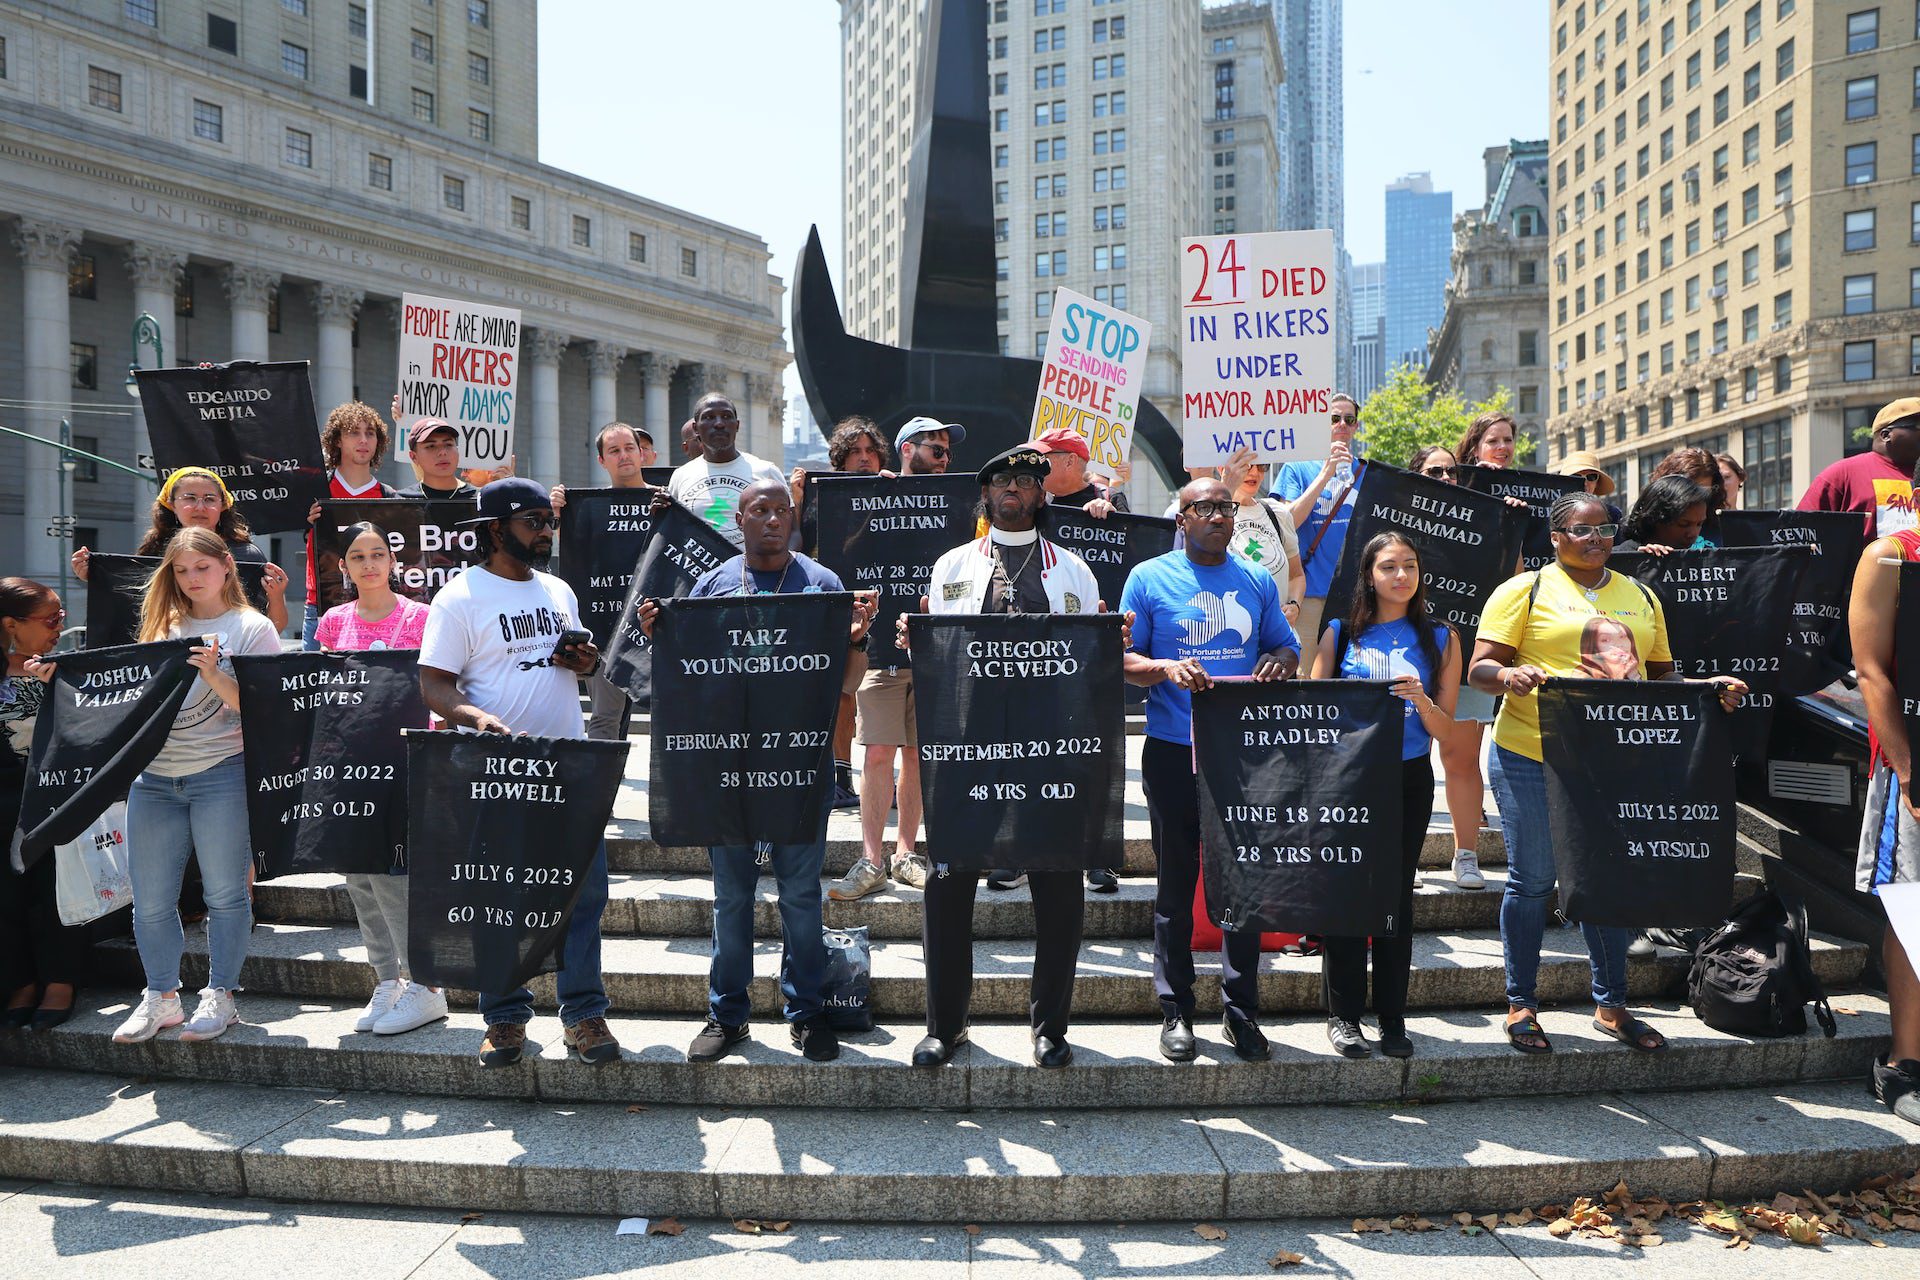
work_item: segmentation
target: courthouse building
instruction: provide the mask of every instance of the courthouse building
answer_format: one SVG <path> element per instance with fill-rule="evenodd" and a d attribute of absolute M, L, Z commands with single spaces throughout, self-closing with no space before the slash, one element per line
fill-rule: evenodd
<path fill-rule="evenodd" d="M 68 417 L 76 445 L 129 464 L 146 451 L 144 428 L 125 389 L 129 363 L 309 359 L 318 412 L 356 396 L 385 413 L 397 381 L 397 308 L 409 290 L 520 308 L 523 320 L 516 445 L 520 473 L 579 485 L 600 479 L 588 442 L 595 427 L 619 417 L 647 423 L 669 461 L 690 400 L 713 388 L 733 395 L 743 419 L 742 447 L 777 459 L 781 453 L 784 289 L 760 237 L 538 163 L 534 0 L 18 0 L 0 5 L 0 214 L 18 251 L 1 257 L 0 423 L 52 439 Z M 69 541 L 47 536 L 61 500 L 57 451 L 5 436 L 0 444 L 0 566 L 56 583 Z M 153 486 L 83 463 L 69 482 L 77 541 L 127 551 L 145 523 Z M 162 351 L 132 338 L 143 313 L 158 321 Z M 280 537 L 279 559 L 297 563 L 299 539 Z M 411 471 L 397 461 L 386 478 L 411 483 Z"/>

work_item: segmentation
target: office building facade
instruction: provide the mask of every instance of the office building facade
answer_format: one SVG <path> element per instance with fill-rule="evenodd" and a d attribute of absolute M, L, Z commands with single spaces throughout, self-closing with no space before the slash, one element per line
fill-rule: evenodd
<path fill-rule="evenodd" d="M 1428 330 L 1439 326 L 1445 310 L 1445 291 L 1450 272 L 1452 209 L 1452 193 L 1434 191 L 1430 174 L 1417 172 L 1388 185 L 1385 196 L 1386 275 L 1386 321 L 1384 359 L 1389 370 L 1402 363 L 1423 369 L 1427 361 Z"/>

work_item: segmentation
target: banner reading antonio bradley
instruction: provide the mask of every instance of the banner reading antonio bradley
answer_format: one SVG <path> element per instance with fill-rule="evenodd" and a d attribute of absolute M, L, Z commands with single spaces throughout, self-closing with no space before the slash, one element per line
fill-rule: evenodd
<path fill-rule="evenodd" d="M 1530 514 L 1521 554 L 1523 570 L 1532 571 L 1555 560 L 1550 533 L 1549 514 L 1552 504 L 1563 494 L 1581 491 L 1585 487 L 1579 477 L 1473 465 L 1462 465 L 1459 469 L 1459 486 L 1498 498 L 1517 497 L 1527 503 Z"/>
<path fill-rule="evenodd" d="M 1394 919 L 1399 896 L 1401 826 L 1399 805 L 1404 706 L 1385 681 L 1303 680 L 1263 683 L 1244 679 L 1220 681 L 1193 696 L 1193 738 L 1199 797 L 1205 896 L 1216 924 L 1224 931 L 1281 931 L 1364 937 L 1407 929 L 1409 922 Z"/>
<path fill-rule="evenodd" d="M 1114 477 L 1131 452 L 1135 413 L 1144 375 L 1152 327 L 1150 322 L 1062 287 L 1054 292 L 1052 318 L 1031 425 L 1031 439 L 1057 427 L 1074 430 L 1088 443 L 1088 471 L 1102 478 Z"/>
<path fill-rule="evenodd" d="M 877 590 L 880 607 L 869 634 L 869 669 L 913 666 L 912 656 L 894 646 L 895 620 L 902 612 L 914 612 L 926 590 L 934 562 L 947 551 L 974 538 L 981 487 L 973 474 L 945 474 L 934 476 L 823 476 L 810 480 L 807 488 L 818 492 L 819 561 L 835 572 L 850 590 Z"/>
<path fill-rule="evenodd" d="M 512 456 L 521 313 L 516 309 L 407 293 L 403 295 L 399 351 L 399 437 L 404 440 L 413 423 L 424 416 L 445 419 L 459 432 L 461 465 L 470 470 L 486 470 L 506 466 Z"/>
<path fill-rule="evenodd" d="M 567 490 L 554 557 L 554 573 L 573 589 L 580 606 L 583 625 L 592 632 L 595 644 L 603 650 L 609 646 L 639 560 L 654 527 L 650 509 L 651 493 L 646 489 L 585 488 Z"/>
<path fill-rule="evenodd" d="M 1121 699 L 1121 618 L 1110 614 L 910 615 L 908 622 L 916 669 L 915 710 L 930 862 L 966 870 L 1015 866 L 1033 870 L 1078 870 L 1119 864 L 1125 769 L 1124 714 Z"/>
<path fill-rule="evenodd" d="M 1550 829 L 1565 915 L 1581 923 L 1621 928 L 1710 927 L 1723 921 L 1730 907 L 1735 869 L 1736 816 L 1731 717 L 1720 707 L 1718 691 L 1711 685 L 1630 680 L 1554 678 L 1537 691 Z"/>
<path fill-rule="evenodd" d="M 601 843 L 623 775 L 629 743 L 410 730 L 406 737 L 410 884 L 408 957 L 413 980 L 487 993 L 514 991 L 538 973 L 556 968 L 553 958 Z"/>
<path fill-rule="evenodd" d="M 145 586 L 163 558 L 92 552 L 88 563 L 86 648 L 94 649 L 136 643 Z M 244 593 L 252 607 L 265 614 L 268 602 L 264 585 L 265 563 L 237 562 L 236 566 Z"/>
<path fill-rule="evenodd" d="M 815 592 L 668 600 L 655 623 L 653 662 L 663 676 L 652 703 L 649 825 L 654 840 L 664 846 L 806 844 L 820 836 L 832 797 L 832 731 L 848 655 L 853 595 Z"/>
<path fill-rule="evenodd" d="M 24 866 L 31 866 L 57 845 L 76 838 L 113 803 L 125 796 L 132 782 L 164 745 L 196 672 L 186 660 L 196 641 L 183 639 L 60 654 L 37 721 L 27 759 L 18 828 L 11 838 Z"/>
<path fill-rule="evenodd" d="M 234 504 L 256 534 L 303 530 L 312 502 L 327 495 L 327 481 L 307 361 L 261 363 L 242 361 L 225 365 L 136 371 L 135 376 L 160 478 L 188 465 L 216 471 L 234 498 Z"/>
<path fill-rule="evenodd" d="M 358 499 L 328 499 L 321 502 L 321 514 L 313 527 L 316 580 L 322 611 L 343 603 L 349 598 L 342 562 L 351 538 L 348 530 L 356 523 L 370 522 L 386 533 L 395 558 L 399 593 L 422 602 L 430 602 L 442 587 L 466 567 L 486 559 L 477 527 L 459 524 L 474 517 L 475 507 L 471 501 L 394 498 Z"/>
<path fill-rule="evenodd" d="M 256 871 L 261 879 L 316 872 L 382 874 L 406 864 L 406 756 L 403 729 L 425 727 L 430 721 L 419 687 L 418 650 L 383 650 L 346 653 L 309 652 L 234 657 L 235 676 L 240 692 L 249 824 Z"/>
<path fill-rule="evenodd" d="M 667 508 L 652 520 L 652 530 L 636 564 L 630 567 L 632 578 L 611 633 L 605 657 L 604 679 L 626 692 L 637 705 L 648 707 L 652 696 L 653 643 L 642 631 L 638 616 L 639 605 L 646 599 L 664 600 L 685 597 L 699 577 L 736 554 L 731 545 L 705 521 L 669 498 Z"/>
<path fill-rule="evenodd" d="M 1782 692 L 1792 697 L 1824 688 L 1852 668 L 1846 613 L 1853 575 L 1865 546 L 1865 533 L 1857 512 L 1728 510 L 1719 514 L 1723 544 L 1729 547 L 1806 545 L 1813 550 L 1793 605 L 1793 617 L 1782 680 Z"/>

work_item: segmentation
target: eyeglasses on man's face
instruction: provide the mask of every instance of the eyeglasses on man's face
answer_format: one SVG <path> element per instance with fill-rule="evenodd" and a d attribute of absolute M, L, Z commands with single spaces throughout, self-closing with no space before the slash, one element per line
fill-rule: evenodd
<path fill-rule="evenodd" d="M 1014 489 L 1025 492 L 1033 491 L 1039 487 L 1040 481 L 1038 477 L 1030 473 L 1020 473 L 1000 472 L 992 475 L 989 479 L 989 487 L 993 489 Z"/>
<path fill-rule="evenodd" d="M 556 515 L 536 512 L 516 515 L 510 518 L 535 532 L 550 530 L 557 530 L 560 522 Z"/>
<path fill-rule="evenodd" d="M 1344 414 L 1336 412 L 1330 415 L 1332 423 L 1342 423 L 1350 425 L 1357 425 L 1359 419 L 1357 414 L 1351 413 Z"/>
<path fill-rule="evenodd" d="M 1594 538 L 1613 540 L 1618 534 L 1618 525 L 1614 523 L 1592 524 L 1581 523 L 1564 526 L 1556 530 L 1578 540 Z"/>
<path fill-rule="evenodd" d="M 1457 464 L 1436 464 L 1422 467 L 1421 474 L 1431 478 L 1451 480 L 1457 478 L 1459 471 Z"/>
<path fill-rule="evenodd" d="M 1218 517 L 1230 517 L 1234 514 L 1237 504 L 1227 500 L 1198 500 L 1181 507 L 1183 513 L 1191 513 L 1203 520 Z"/>

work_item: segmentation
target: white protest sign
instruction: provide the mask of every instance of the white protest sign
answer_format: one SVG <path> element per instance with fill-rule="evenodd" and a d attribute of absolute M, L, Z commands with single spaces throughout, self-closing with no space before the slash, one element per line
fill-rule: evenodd
<path fill-rule="evenodd" d="M 1314 230 L 1206 237 L 1182 241 L 1182 372 L 1184 462 L 1193 467 L 1222 465 L 1240 448 L 1252 448 L 1262 461 L 1314 460 L 1324 457 L 1329 445 L 1329 404 L 1335 376 L 1334 240 L 1330 230 Z"/>
<path fill-rule="evenodd" d="M 1112 479 L 1129 456 L 1152 328 L 1151 323 L 1065 288 L 1055 290 L 1051 327 L 1030 428 L 1030 439 L 1056 428 L 1073 429 L 1088 443 L 1091 474 Z"/>
<path fill-rule="evenodd" d="M 507 465 L 512 453 L 520 324 L 519 309 L 405 293 L 399 347 L 399 430 L 402 441 L 418 418 L 431 417 L 446 419 L 460 434 L 460 464 L 463 470 L 489 470 Z"/>

